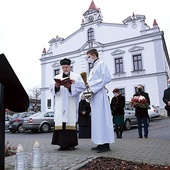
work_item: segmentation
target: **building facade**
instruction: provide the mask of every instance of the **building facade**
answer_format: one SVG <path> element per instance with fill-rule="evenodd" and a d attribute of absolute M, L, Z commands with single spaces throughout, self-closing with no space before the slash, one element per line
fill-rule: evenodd
<path fill-rule="evenodd" d="M 97 8 L 94 2 L 92 1 L 88 10 L 83 14 L 83 18 L 80 29 L 77 30 L 66 38 L 56 37 L 49 41 L 49 50 L 44 49 L 40 60 L 41 62 L 41 72 L 42 76 L 41 85 L 41 110 L 43 111 L 52 110 L 54 105 L 54 100 L 53 96 L 49 90 L 49 86 L 53 81 L 53 77 L 60 72 L 60 60 L 64 58 L 69 58 L 72 62 L 72 70 L 77 73 L 85 72 L 89 73 L 91 67 L 86 60 L 86 52 L 91 48 L 96 48 L 99 53 L 100 59 L 104 61 L 109 68 L 112 75 L 112 80 L 106 87 L 108 90 L 108 95 L 111 99 L 113 96 L 112 92 L 114 88 L 119 88 L 128 102 L 135 92 L 136 87 L 139 83 L 143 85 L 145 91 L 149 93 L 152 105 L 163 107 L 165 105 L 162 101 L 163 92 L 167 87 L 167 80 L 170 76 L 170 62 L 163 31 L 161 32 L 155 19 L 153 22 L 153 26 L 151 29 L 145 22 L 145 15 L 137 15 L 133 14 L 125 19 L 122 24 L 112 23 L 104 23 L 100 8 Z"/>

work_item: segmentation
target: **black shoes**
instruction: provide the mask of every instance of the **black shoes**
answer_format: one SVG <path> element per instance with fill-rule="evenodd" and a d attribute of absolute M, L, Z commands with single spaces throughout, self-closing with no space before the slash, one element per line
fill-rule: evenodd
<path fill-rule="evenodd" d="M 92 147 L 91 150 L 99 150 L 102 145 L 97 145 L 96 147 Z"/>
<path fill-rule="evenodd" d="M 72 151 L 76 149 L 75 147 L 61 147 L 57 150 L 60 151 Z"/>
<path fill-rule="evenodd" d="M 120 136 L 117 136 L 117 139 L 122 139 L 122 135 L 118 135 Z"/>
<path fill-rule="evenodd" d="M 77 148 L 74 147 L 68 147 L 68 150 L 73 151 Z"/>
<path fill-rule="evenodd" d="M 105 152 L 110 151 L 110 147 L 109 144 L 104 144 L 102 145 L 98 145 L 95 147 L 91 148 L 92 150 L 96 150 L 98 152 L 96 153 L 101 153 Z"/>
<path fill-rule="evenodd" d="M 69 149 L 66 147 L 61 147 L 57 150 L 60 151 L 65 151 Z"/>
<path fill-rule="evenodd" d="M 139 136 L 138 138 L 143 138 L 143 136 Z"/>
<path fill-rule="evenodd" d="M 97 153 L 101 153 L 105 152 L 110 151 L 110 147 L 104 147 L 106 148 L 101 147 L 98 151 L 97 149 Z"/>

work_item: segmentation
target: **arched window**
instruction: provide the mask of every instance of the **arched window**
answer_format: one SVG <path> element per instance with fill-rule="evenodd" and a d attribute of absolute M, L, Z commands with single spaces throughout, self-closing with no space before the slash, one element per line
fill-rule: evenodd
<path fill-rule="evenodd" d="M 89 28 L 91 29 L 88 29 L 88 41 L 94 40 L 94 32 L 93 28 Z"/>

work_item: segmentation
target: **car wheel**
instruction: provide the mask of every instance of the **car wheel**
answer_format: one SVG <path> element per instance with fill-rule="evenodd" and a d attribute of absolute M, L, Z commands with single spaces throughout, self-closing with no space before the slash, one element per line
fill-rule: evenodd
<path fill-rule="evenodd" d="M 18 131 L 19 133 L 23 133 L 25 130 L 22 125 L 19 125 L 18 127 Z"/>
<path fill-rule="evenodd" d="M 38 132 L 38 129 L 32 129 L 31 132 L 36 133 Z"/>
<path fill-rule="evenodd" d="M 42 125 L 40 129 L 41 132 L 45 133 L 49 131 L 50 129 L 50 128 L 49 124 L 45 123 L 43 124 Z"/>
<path fill-rule="evenodd" d="M 126 119 L 125 122 L 125 127 L 128 131 L 131 127 L 131 121 L 128 119 Z"/>

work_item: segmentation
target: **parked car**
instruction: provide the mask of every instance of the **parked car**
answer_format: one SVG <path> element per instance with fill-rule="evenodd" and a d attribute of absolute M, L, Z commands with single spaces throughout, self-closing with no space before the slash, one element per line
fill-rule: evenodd
<path fill-rule="evenodd" d="M 54 129 L 54 112 L 52 111 L 48 111 L 50 112 L 38 112 L 35 114 L 27 118 L 24 118 L 23 127 L 26 130 L 30 130 L 34 133 L 38 132 L 39 131 L 44 133 L 50 131 L 48 130 Z"/>
<path fill-rule="evenodd" d="M 152 105 L 151 104 L 148 108 L 148 112 L 150 119 L 151 122 L 151 118 L 152 119 L 160 117 L 160 114 L 158 108 L 157 108 Z"/>
<path fill-rule="evenodd" d="M 23 119 L 26 117 L 28 117 L 36 113 L 34 112 L 23 112 L 19 113 L 16 113 L 12 116 L 10 121 L 9 122 L 9 128 L 10 132 L 15 133 L 17 131 L 20 133 L 24 132 L 23 125 L 22 127 L 23 121 Z"/>
<path fill-rule="evenodd" d="M 129 130 L 130 129 L 132 125 L 137 125 L 137 119 L 135 115 L 135 108 L 131 107 L 129 103 L 127 102 L 125 106 L 125 110 L 124 121 L 124 125 L 125 129 Z M 158 110 L 159 109 L 156 109 L 153 105 L 149 105 L 148 109 L 148 113 L 149 117 L 148 118 L 148 124 L 150 123 L 152 119 L 160 116 L 160 114 Z"/>
<path fill-rule="evenodd" d="M 130 106 L 127 102 L 124 109 L 125 109 L 124 112 L 125 110 L 124 121 L 124 126 L 126 130 L 129 130 L 130 129 L 132 125 L 137 125 L 137 119 L 135 115 L 135 110 L 132 106 L 131 108 Z"/>
<path fill-rule="evenodd" d="M 12 119 L 10 115 L 5 115 L 5 130 L 9 130 L 9 121 Z"/>

